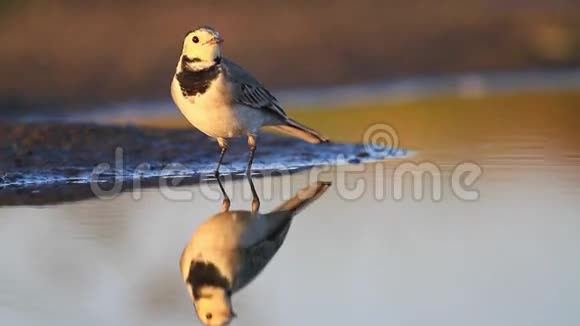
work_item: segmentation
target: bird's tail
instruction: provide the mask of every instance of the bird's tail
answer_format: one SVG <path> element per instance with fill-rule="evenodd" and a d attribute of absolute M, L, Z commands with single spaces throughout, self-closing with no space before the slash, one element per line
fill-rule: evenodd
<path fill-rule="evenodd" d="M 286 119 L 286 124 L 271 126 L 272 129 L 280 132 L 285 134 L 300 138 L 310 143 L 316 144 L 324 142 L 329 142 L 329 139 L 324 136 L 315 130 L 308 127 L 290 118 Z"/>
<path fill-rule="evenodd" d="M 296 214 L 311 203 L 318 199 L 332 184 L 329 182 L 321 182 L 319 181 L 299 191 L 295 196 L 276 208 L 273 212 L 290 212 L 292 216 Z"/>

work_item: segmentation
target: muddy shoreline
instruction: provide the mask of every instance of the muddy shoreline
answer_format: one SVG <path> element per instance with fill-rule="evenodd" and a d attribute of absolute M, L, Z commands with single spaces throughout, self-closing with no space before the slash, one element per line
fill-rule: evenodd
<path fill-rule="evenodd" d="M 85 199 L 95 196 L 89 185 L 97 183 L 101 189 L 131 189 L 136 179 L 144 187 L 158 186 L 160 179 L 179 179 L 179 185 L 191 184 L 210 179 L 218 154 L 218 148 L 215 142 L 199 132 L 191 129 L 165 129 L 78 123 L 74 124 L 54 123 L 0 123 L 0 205 L 40 205 Z M 285 173 L 325 164 L 357 163 L 407 155 L 407 150 L 389 149 L 381 153 L 374 151 L 369 153 L 365 146 L 358 144 L 332 144 L 311 145 L 299 140 L 275 135 L 261 134 L 254 167 L 256 174 Z M 247 146 L 243 138 L 232 142 L 224 161 L 221 173 L 235 178 L 241 177 L 247 158 Z"/>

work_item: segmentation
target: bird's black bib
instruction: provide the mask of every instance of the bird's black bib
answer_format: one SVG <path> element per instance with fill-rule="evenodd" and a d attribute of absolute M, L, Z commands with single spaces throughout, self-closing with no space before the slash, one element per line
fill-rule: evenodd
<path fill-rule="evenodd" d="M 209 262 L 196 261 L 192 261 L 190 268 L 189 274 L 187 278 L 187 282 L 192 286 L 193 297 L 197 300 L 200 296 L 200 289 L 204 286 L 211 286 L 223 288 L 227 291 L 227 290 L 231 288 L 231 285 L 227 278 L 221 274 L 219 270 L 213 263 Z"/>
<path fill-rule="evenodd" d="M 191 59 L 187 58 L 184 54 L 182 58 L 182 71 L 176 74 L 176 78 L 179 83 L 182 94 L 187 97 L 205 93 L 209 87 L 212 81 L 218 77 L 221 71 L 220 60 L 216 59 L 215 64 L 207 68 L 197 71 L 189 70 L 186 63 L 189 62 L 195 62 L 197 58 Z"/>

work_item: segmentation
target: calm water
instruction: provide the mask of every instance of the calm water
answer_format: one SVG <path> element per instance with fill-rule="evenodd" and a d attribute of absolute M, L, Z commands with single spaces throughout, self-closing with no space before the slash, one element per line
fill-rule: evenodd
<path fill-rule="evenodd" d="M 260 276 L 232 300 L 238 316 L 233 325 L 352 325 L 360 324 L 425 325 L 580 325 L 580 183 L 579 114 L 569 109 L 540 107 L 533 110 L 501 112 L 482 109 L 462 114 L 452 122 L 462 127 L 453 129 L 445 117 L 423 118 L 432 120 L 432 129 L 413 129 L 413 122 L 397 124 L 403 142 L 421 150 L 410 162 L 432 162 L 441 168 L 442 200 L 432 201 L 432 184 L 427 181 L 424 200 L 413 200 L 410 178 L 405 179 L 402 200 L 396 200 L 395 175 L 404 161 L 391 161 L 303 172 L 289 177 L 254 180 L 262 199 L 262 211 L 267 211 L 317 179 L 334 181 L 333 187 L 314 204 L 298 215 L 281 250 Z M 137 195 L 128 192 L 110 201 L 97 200 L 40 208 L 0 208 L 0 323 L 8 325 L 190 325 L 198 323 L 178 269 L 180 253 L 198 224 L 219 211 L 221 204 L 212 184 L 210 192 L 205 186 L 186 187 L 163 193 L 153 188 Z M 470 189 L 480 192 L 478 201 L 461 200 L 451 189 L 452 170 L 462 161 L 479 163 L 484 173 Z M 250 209 L 249 191 L 245 180 L 228 184 L 233 209 Z M 359 197 L 356 193 L 356 185 L 365 187 Z"/>

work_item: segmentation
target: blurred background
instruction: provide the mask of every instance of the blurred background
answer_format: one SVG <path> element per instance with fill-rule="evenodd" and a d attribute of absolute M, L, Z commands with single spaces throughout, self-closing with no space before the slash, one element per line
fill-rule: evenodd
<path fill-rule="evenodd" d="M 362 82 L 391 80 L 404 77 L 479 72 L 550 69 L 566 69 L 580 65 L 580 2 L 572 0 L 443 0 L 436 2 L 422 0 L 294 1 L 207 1 L 203 0 L 131 1 L 0 0 L 0 115 L 4 117 L 36 111 L 48 112 L 74 110 L 78 111 L 90 106 L 133 100 L 168 99 L 170 83 L 185 32 L 197 26 L 208 24 L 220 30 L 225 38 L 224 53 L 250 70 L 269 87 L 281 89 L 344 85 Z"/>

